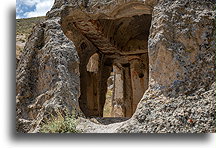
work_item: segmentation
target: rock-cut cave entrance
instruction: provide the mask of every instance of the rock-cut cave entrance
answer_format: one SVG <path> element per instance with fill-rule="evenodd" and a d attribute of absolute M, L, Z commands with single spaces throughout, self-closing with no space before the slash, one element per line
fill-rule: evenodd
<path fill-rule="evenodd" d="M 86 71 L 81 73 L 81 83 L 83 84 L 81 88 L 80 106 L 85 115 L 88 117 L 94 116 L 95 117 L 103 117 L 104 113 L 104 106 L 107 98 L 107 94 L 109 87 L 107 81 L 109 81 L 111 75 L 113 81 L 113 85 L 111 98 L 110 113 L 109 117 L 131 117 L 135 111 L 138 104 L 144 93 L 148 89 L 149 74 L 148 45 L 148 41 L 149 31 L 151 23 L 151 15 L 145 14 L 139 16 L 137 15 L 131 17 L 116 19 L 102 19 L 97 22 L 102 28 L 103 36 L 107 37 L 105 41 L 100 38 L 98 39 L 95 37 L 93 41 L 103 47 L 101 51 L 99 47 L 99 50 L 92 54 L 87 63 L 85 67 Z"/>
<path fill-rule="evenodd" d="M 79 14 L 73 11 L 73 22 L 70 18 L 65 20 L 66 28 L 70 28 L 74 27 L 76 31 L 72 30 L 68 31 L 68 36 L 73 36 L 69 34 L 78 34 L 79 31 L 86 39 L 76 45 L 80 59 L 80 88 L 81 92 L 79 100 L 79 104 L 82 111 L 86 117 L 104 117 L 104 107 L 107 103 L 105 104 L 110 87 L 110 80 L 111 78 L 113 87 L 110 96 L 111 101 L 109 111 L 109 117 L 131 117 L 135 111 L 138 104 L 144 93 L 148 88 L 149 78 L 148 40 L 149 32 L 151 24 L 152 14 L 151 16 L 150 8 L 142 3 L 132 3 L 125 6 L 121 6 L 117 9 L 114 9 L 112 13 L 108 15 L 103 15 L 91 16 L 80 11 Z M 71 37 L 74 42 L 78 41 L 78 36 L 74 37 Z M 75 17 L 82 16 L 79 18 Z"/>

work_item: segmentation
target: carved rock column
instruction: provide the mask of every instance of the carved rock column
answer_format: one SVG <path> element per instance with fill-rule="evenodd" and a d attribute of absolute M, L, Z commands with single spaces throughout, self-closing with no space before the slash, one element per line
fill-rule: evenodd
<path fill-rule="evenodd" d="M 114 77 L 114 94 L 112 103 L 113 105 L 112 113 L 112 117 L 124 117 L 125 115 L 124 98 L 124 83 L 123 72 L 123 68 L 119 66 L 113 65 Z"/>
<path fill-rule="evenodd" d="M 145 91 L 144 78 L 145 77 L 144 72 L 144 67 L 142 62 L 140 61 L 142 60 L 135 59 L 133 60 L 132 60 L 130 64 L 131 64 L 130 69 L 131 67 L 131 76 L 132 92 L 132 107 L 133 113 L 135 112 L 137 105 L 141 99 Z"/>

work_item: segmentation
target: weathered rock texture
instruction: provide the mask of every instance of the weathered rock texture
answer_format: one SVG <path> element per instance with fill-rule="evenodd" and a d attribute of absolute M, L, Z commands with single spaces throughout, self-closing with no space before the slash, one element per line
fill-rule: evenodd
<path fill-rule="evenodd" d="M 74 42 L 80 58 L 80 70 L 81 74 L 80 78 L 81 84 L 81 96 L 79 100 L 81 109 L 86 116 L 102 116 L 104 106 L 106 98 L 107 86 L 106 84 L 112 70 L 114 74 L 114 90 L 112 104 L 112 117 L 131 117 L 135 110 L 138 103 L 142 97 L 145 91 L 148 87 L 149 75 L 148 42 L 149 31 L 151 24 L 151 14 L 152 8 L 147 4 L 140 1 L 123 2 L 111 1 L 110 2 L 98 1 L 95 5 L 94 2 L 89 2 L 87 6 L 83 8 L 78 7 L 79 5 L 66 6 L 61 13 L 61 24 L 66 36 Z M 86 69 L 86 65 L 93 54 L 98 54 L 99 65 L 98 71 L 91 72 Z M 96 6 L 99 2 L 101 5 Z"/>
<path fill-rule="evenodd" d="M 33 132 L 38 129 L 40 124 L 44 119 L 49 118 L 51 114 L 55 115 L 59 112 L 71 111 L 72 109 L 79 111 L 78 98 L 80 94 L 79 87 L 79 59 L 75 49 L 74 44 L 65 37 L 58 22 L 60 18 L 53 18 L 46 21 L 36 26 L 28 41 L 26 45 L 18 66 L 17 71 L 16 82 L 17 98 L 17 132 Z"/>
<path fill-rule="evenodd" d="M 87 117 L 92 116 L 102 116 L 106 97 L 107 81 L 112 71 L 114 75 L 114 91 L 112 101 L 112 117 L 131 117 L 129 120 L 115 124 L 103 125 L 80 117 L 78 128 L 85 132 L 98 133 L 123 133 L 157 133 L 202 132 L 206 133 L 215 131 L 215 50 L 215 0 L 209 0 L 134 0 L 101 0 L 97 1 L 91 0 L 76 1 L 72 0 L 56 0 L 54 6 L 47 14 L 48 20 L 36 27 L 30 37 L 17 69 L 17 128 L 19 132 L 33 132 L 40 128 L 41 122 L 52 114 L 66 110 L 73 111 L 77 114 L 83 114 Z"/>

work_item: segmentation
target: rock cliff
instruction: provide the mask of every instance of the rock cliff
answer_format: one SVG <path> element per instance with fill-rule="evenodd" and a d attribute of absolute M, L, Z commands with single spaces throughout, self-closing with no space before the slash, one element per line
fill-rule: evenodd
<path fill-rule="evenodd" d="M 206 133 L 215 132 L 215 0 L 209 0 L 123 0 L 85 0 L 81 1 L 73 0 L 56 0 L 54 5 L 47 15 L 47 20 L 37 25 L 29 38 L 17 68 L 16 86 L 17 92 L 16 102 L 17 106 L 17 132 L 37 132 L 44 120 L 59 112 L 63 114 L 67 111 L 73 112 L 77 115 L 79 123 L 77 129 L 90 133 Z M 95 123 L 86 118 L 92 116 L 102 116 L 102 112 L 105 101 L 105 96 L 107 89 L 106 82 L 112 72 L 114 73 L 113 116 L 130 117 L 128 121 L 106 125 Z M 86 66 L 90 63 L 97 63 L 98 66 Z"/>
<path fill-rule="evenodd" d="M 78 104 L 79 88 L 79 60 L 73 43 L 67 39 L 64 35 L 58 22 L 60 18 L 52 18 L 54 19 L 49 19 L 35 27 L 25 47 L 22 55 L 17 69 L 16 82 L 17 98 L 16 96 L 17 106 L 17 128 L 18 132 L 32 132 L 36 129 L 42 120 L 49 118 L 51 114 L 54 115 L 58 112 L 62 112 L 65 110 L 79 110 Z"/>

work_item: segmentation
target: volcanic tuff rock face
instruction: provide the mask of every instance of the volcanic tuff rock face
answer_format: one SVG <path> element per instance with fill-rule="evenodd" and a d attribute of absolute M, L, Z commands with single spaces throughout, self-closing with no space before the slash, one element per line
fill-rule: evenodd
<path fill-rule="evenodd" d="M 84 118 L 80 118 L 78 128 L 86 132 L 117 132 L 136 133 L 149 132 L 153 133 L 180 132 L 215 132 L 215 68 L 214 64 L 215 60 L 215 42 L 214 38 L 215 32 L 215 1 L 211 0 L 205 0 L 201 1 L 197 0 L 143 0 L 124 0 L 94 1 L 56 0 L 54 6 L 47 15 L 48 19 L 36 27 L 30 37 L 17 69 L 17 131 L 22 132 L 35 132 L 39 128 L 42 121 L 58 111 L 73 110 L 78 114 L 84 113 L 86 116 L 93 114 L 100 116 L 103 103 L 103 92 L 107 89 L 98 86 L 106 81 L 101 75 L 100 68 L 106 67 L 104 75 L 108 78 L 113 65 L 114 74 L 117 68 L 116 78 L 120 74 L 118 81 L 120 86 L 124 86 L 125 90 L 120 91 L 120 87 L 116 88 L 116 92 L 121 92 L 114 99 L 122 112 L 122 116 L 130 116 L 134 112 L 133 116 L 129 120 L 119 123 L 104 125 L 94 123 Z M 89 95 L 92 90 L 85 94 L 91 87 L 85 85 L 86 80 L 92 82 L 96 87 L 102 89 L 101 94 L 97 94 L 100 102 L 95 102 L 99 108 L 94 112 L 94 104 L 88 104 L 88 99 L 94 98 Z M 99 60 L 102 64 L 96 68 L 90 66 L 86 71 L 86 67 L 91 56 L 96 53 L 100 56 L 96 58 L 106 57 Z M 131 99 L 137 101 L 140 92 L 136 91 L 136 86 L 139 86 L 144 93 L 135 110 L 129 105 L 125 110 L 124 106 Z M 127 39 L 128 45 L 119 33 L 120 31 Z M 116 32 L 110 34 L 109 26 L 113 28 Z M 142 81 L 149 81 L 142 86 Z M 141 66 L 137 69 L 134 63 Z M 146 29 L 150 28 L 149 35 Z M 150 14 L 151 19 L 147 19 Z M 97 38 L 100 34 L 100 40 Z M 134 70 L 134 73 L 128 72 Z M 88 111 L 84 110 L 88 107 Z"/>
<path fill-rule="evenodd" d="M 58 112 L 62 112 L 65 110 L 69 110 L 75 109 L 79 111 L 78 106 L 77 99 L 79 95 L 79 63 L 78 56 L 75 49 L 74 44 L 65 37 L 62 31 L 58 22 L 60 18 L 53 18 L 55 19 L 50 19 L 36 26 L 28 41 L 21 58 L 17 70 L 17 79 L 16 83 L 17 95 L 17 132 L 34 132 L 39 126 L 41 121 L 45 119 L 50 117 L 51 114 L 54 115 Z"/>

